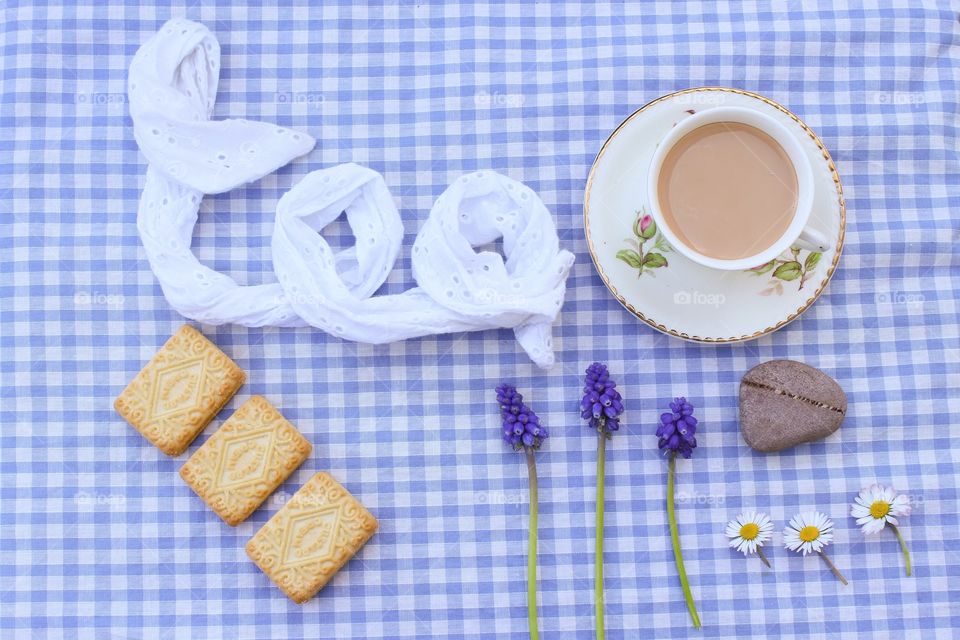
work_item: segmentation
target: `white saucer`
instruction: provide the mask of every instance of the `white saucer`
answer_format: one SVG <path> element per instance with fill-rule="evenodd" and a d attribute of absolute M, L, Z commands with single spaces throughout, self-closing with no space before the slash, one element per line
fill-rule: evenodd
<path fill-rule="evenodd" d="M 835 272 L 843 246 L 846 216 L 841 184 L 833 160 L 817 136 L 798 118 L 778 103 L 747 91 L 725 88 L 694 88 L 670 94 L 649 103 L 628 117 L 607 139 L 594 162 L 587 181 L 584 205 L 584 225 L 589 250 L 600 276 L 618 301 L 636 316 L 657 330 L 677 337 L 697 342 L 733 342 L 753 339 L 772 332 L 794 320 L 815 302 Z M 687 115 L 721 105 L 752 108 L 773 117 L 795 132 L 812 159 L 816 189 L 811 222 L 818 229 L 832 229 L 833 248 L 822 255 L 795 248 L 782 254 L 775 263 L 744 272 L 717 271 L 697 264 L 673 251 L 655 228 L 637 223 L 648 213 L 646 175 L 651 158 L 662 136 Z"/>

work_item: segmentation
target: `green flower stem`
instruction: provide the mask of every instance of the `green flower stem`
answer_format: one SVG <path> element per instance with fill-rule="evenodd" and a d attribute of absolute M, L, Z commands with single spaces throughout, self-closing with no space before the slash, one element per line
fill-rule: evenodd
<path fill-rule="evenodd" d="M 667 490 L 667 509 L 673 549 L 680 580 L 693 625 L 697 629 L 701 628 L 701 622 L 698 615 L 689 584 L 684 565 L 676 520 L 674 500 L 674 482 L 676 470 L 676 452 L 670 455 L 668 471 Z"/>
<path fill-rule="evenodd" d="M 912 576 L 912 568 L 910 555 L 905 541 L 898 527 L 889 522 L 888 525 L 894 532 L 899 542 L 903 553 L 905 564 L 906 576 Z"/>
<path fill-rule="evenodd" d="M 763 562 L 768 568 L 772 568 L 770 563 L 766 556 L 762 550 L 762 548 L 758 546 L 757 549 L 757 553 L 760 558 Z"/>
<path fill-rule="evenodd" d="M 595 530 L 595 604 L 596 636 L 597 640 L 602 640 L 605 636 L 604 613 L 603 564 L 604 501 L 605 455 L 605 447 L 607 436 L 604 421 L 602 421 L 598 428 L 596 509 Z"/>
<path fill-rule="evenodd" d="M 527 577 L 528 583 L 528 613 L 530 636 L 531 640 L 538 640 L 537 606 L 536 583 L 537 579 L 536 570 L 537 548 L 538 510 L 538 486 L 534 450 L 530 447 L 525 447 L 527 465 L 529 477 L 530 497 L 530 514 L 528 548 Z"/>
<path fill-rule="evenodd" d="M 822 550 L 818 552 L 835 576 L 840 580 L 843 585 L 849 585 L 845 578 L 832 562 L 824 551 Z"/>

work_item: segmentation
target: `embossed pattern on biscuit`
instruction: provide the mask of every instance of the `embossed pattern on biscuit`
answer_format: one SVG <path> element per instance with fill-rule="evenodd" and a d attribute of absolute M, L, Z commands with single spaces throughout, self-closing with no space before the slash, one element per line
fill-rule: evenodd
<path fill-rule="evenodd" d="M 245 402 L 189 459 L 180 470 L 181 477 L 228 525 L 235 526 L 244 520 L 269 497 L 309 455 L 312 449 L 311 443 L 263 397 L 255 396 Z"/>
<path fill-rule="evenodd" d="M 184 324 L 164 345 L 115 400 L 114 405 L 116 411 L 145 437 L 166 454 L 173 456 L 181 454 L 246 380 L 245 373 L 225 354 L 193 327 Z"/>
<path fill-rule="evenodd" d="M 328 474 L 321 472 L 313 476 L 247 543 L 246 550 L 251 559 L 295 602 L 302 603 L 314 596 L 378 530 L 378 522 L 368 510 Z"/>

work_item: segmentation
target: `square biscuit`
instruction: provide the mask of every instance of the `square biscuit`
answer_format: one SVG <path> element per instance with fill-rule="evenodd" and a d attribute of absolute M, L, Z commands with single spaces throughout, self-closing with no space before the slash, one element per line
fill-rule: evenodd
<path fill-rule="evenodd" d="M 321 472 L 313 476 L 246 544 L 246 553 L 275 584 L 296 603 L 304 603 L 317 593 L 377 531 L 378 523 L 373 515 L 329 474 Z"/>
<path fill-rule="evenodd" d="M 115 400 L 114 409 L 146 438 L 167 455 L 174 456 L 181 454 L 236 392 L 247 378 L 243 370 L 196 329 L 185 324 L 164 345 Z"/>
<path fill-rule="evenodd" d="M 312 444 L 263 397 L 255 396 L 245 402 L 188 460 L 180 470 L 180 477 L 228 524 L 235 527 L 257 509 L 269 496 L 311 454 Z"/>

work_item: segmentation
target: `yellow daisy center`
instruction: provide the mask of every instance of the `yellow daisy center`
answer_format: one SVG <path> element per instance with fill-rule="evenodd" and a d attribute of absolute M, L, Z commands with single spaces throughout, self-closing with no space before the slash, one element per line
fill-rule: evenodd
<path fill-rule="evenodd" d="M 743 525 L 740 530 L 740 537 L 748 541 L 754 540 L 757 536 L 759 532 L 759 528 L 757 524 L 750 522 Z"/>
<path fill-rule="evenodd" d="M 809 525 L 802 528 L 799 532 L 799 537 L 801 541 L 806 542 L 811 542 L 815 540 L 819 537 L 820 533 L 819 529 L 815 526 Z"/>
<path fill-rule="evenodd" d="M 870 508 L 870 513 L 873 518 L 878 519 L 884 518 L 890 512 L 890 504 L 881 500 L 873 503 Z"/>

